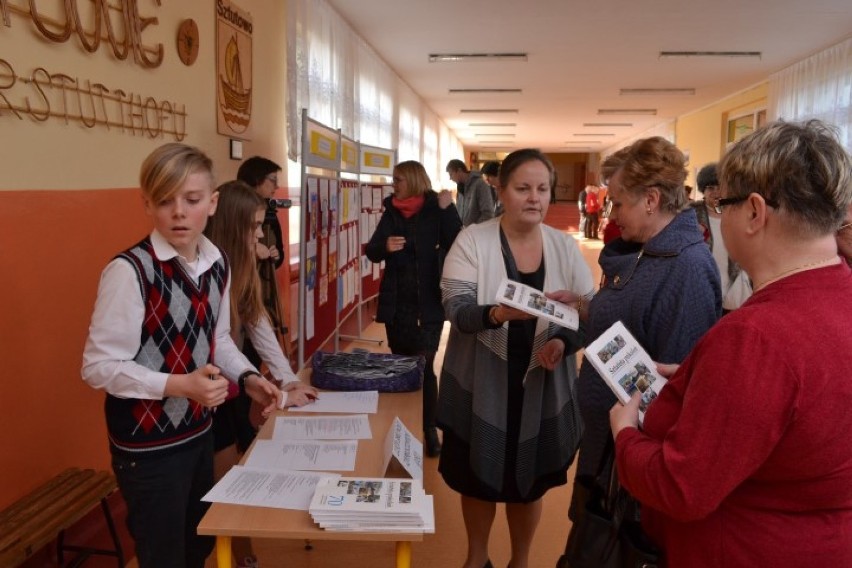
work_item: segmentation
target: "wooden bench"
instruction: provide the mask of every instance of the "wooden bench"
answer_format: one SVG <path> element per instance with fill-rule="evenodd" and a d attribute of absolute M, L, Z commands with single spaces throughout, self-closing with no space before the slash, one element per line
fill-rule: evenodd
<path fill-rule="evenodd" d="M 69 468 L 0 512 L 0 567 L 16 567 L 56 538 L 58 566 L 65 566 L 64 557 L 66 552 L 77 552 L 69 566 L 79 566 L 91 555 L 116 556 L 118 568 L 125 568 L 124 556 L 106 498 L 117 489 L 116 480 L 109 472 L 87 469 Z M 64 544 L 64 532 L 100 503 L 115 549 L 105 550 Z"/>

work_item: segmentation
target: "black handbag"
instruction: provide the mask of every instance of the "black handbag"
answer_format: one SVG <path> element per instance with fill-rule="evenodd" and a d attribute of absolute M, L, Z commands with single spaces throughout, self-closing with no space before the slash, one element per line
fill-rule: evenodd
<path fill-rule="evenodd" d="M 569 515 L 573 524 L 567 540 L 564 553 L 557 562 L 557 568 L 656 568 L 660 565 L 661 553 L 645 535 L 638 521 L 626 519 L 625 512 L 635 508 L 636 503 L 618 483 L 614 460 L 614 448 L 610 443 L 595 476 L 578 476 L 575 481 Z"/>

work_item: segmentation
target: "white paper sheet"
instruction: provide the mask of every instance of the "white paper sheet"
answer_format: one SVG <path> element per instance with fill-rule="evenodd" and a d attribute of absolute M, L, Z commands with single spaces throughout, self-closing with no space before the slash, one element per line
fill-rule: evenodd
<path fill-rule="evenodd" d="M 201 501 L 301 510 L 307 511 L 319 480 L 336 474 L 325 473 L 286 471 L 273 471 L 243 466 L 235 466 L 203 497 Z"/>
<path fill-rule="evenodd" d="M 340 440 L 371 439 L 372 435 L 367 414 L 356 414 L 358 415 L 344 416 L 296 417 L 283 416 L 276 417 L 272 439 L 301 440 L 317 440 L 321 439 Z"/>
<path fill-rule="evenodd" d="M 335 471 L 354 471 L 357 451 L 357 440 L 333 441 L 305 441 L 263 440 L 258 439 L 244 464 L 248 466 L 276 471 L 284 470 Z"/>
<path fill-rule="evenodd" d="M 319 398 L 312 403 L 301 407 L 293 407 L 289 408 L 289 412 L 307 412 L 312 413 L 316 412 L 320 413 L 324 412 L 347 413 L 358 413 L 375 414 L 377 410 L 379 395 L 378 391 L 358 391 L 354 392 L 324 392 L 320 393 Z"/>

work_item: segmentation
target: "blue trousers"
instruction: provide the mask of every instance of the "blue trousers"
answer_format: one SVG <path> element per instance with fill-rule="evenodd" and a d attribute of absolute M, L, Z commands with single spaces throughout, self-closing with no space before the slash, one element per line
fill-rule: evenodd
<path fill-rule="evenodd" d="M 197 536 L 196 528 L 210 504 L 199 500 L 213 485 L 213 445 L 212 434 L 209 430 L 202 438 L 164 456 L 127 457 L 113 454 L 112 465 L 117 481 L 128 508 L 127 526 L 136 543 L 136 554 L 140 568 L 203 568 L 206 559 L 213 550 L 214 538 Z"/>

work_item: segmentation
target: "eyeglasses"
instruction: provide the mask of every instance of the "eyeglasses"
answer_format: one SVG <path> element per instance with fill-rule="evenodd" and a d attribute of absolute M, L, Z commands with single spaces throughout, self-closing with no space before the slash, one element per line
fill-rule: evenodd
<path fill-rule="evenodd" d="M 266 177 L 267 180 L 271 182 L 277 187 L 278 185 L 278 180 L 277 176 L 273 175 L 270 175 Z"/>
<path fill-rule="evenodd" d="M 836 232 L 839 234 L 840 233 L 847 229 L 847 228 L 852 227 L 852 222 L 847 222 L 840 226 Z"/>
<path fill-rule="evenodd" d="M 745 201 L 749 198 L 750 194 L 745 196 L 722 198 L 718 199 L 713 207 L 714 211 L 718 214 L 721 214 L 724 206 L 736 204 Z M 777 201 L 764 197 L 764 202 L 771 207 L 776 208 L 778 207 Z"/>

